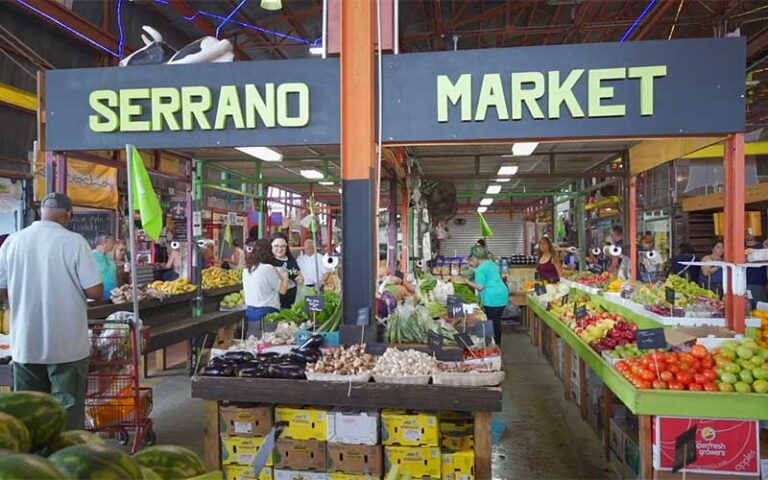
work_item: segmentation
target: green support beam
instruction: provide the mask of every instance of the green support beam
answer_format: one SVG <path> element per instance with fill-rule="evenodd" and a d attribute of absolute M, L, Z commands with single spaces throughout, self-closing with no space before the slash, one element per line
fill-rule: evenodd
<path fill-rule="evenodd" d="M 332 181 L 340 184 L 340 179 L 335 177 L 325 178 L 321 180 L 315 179 L 309 179 L 301 177 L 284 177 L 262 178 L 258 177 L 250 177 L 234 178 L 211 180 L 206 180 L 202 183 L 207 186 L 212 185 L 251 184 L 257 185 L 261 183 L 273 185 L 302 184 L 316 184 L 320 181 Z"/>

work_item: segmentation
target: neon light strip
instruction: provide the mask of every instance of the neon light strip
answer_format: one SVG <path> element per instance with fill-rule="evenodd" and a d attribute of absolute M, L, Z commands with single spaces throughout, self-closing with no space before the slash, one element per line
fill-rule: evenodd
<path fill-rule="evenodd" d="M 629 28 L 624 34 L 620 40 L 620 42 L 623 42 L 629 38 L 634 31 L 642 22 L 653 7 L 656 4 L 657 0 L 650 0 L 643 11 Z"/>
<path fill-rule="evenodd" d="M 124 47 L 124 41 L 121 22 L 121 16 L 123 0 L 118 0 L 118 22 L 120 29 L 120 37 L 119 41 L 118 52 L 113 51 L 106 46 L 89 37 L 70 26 L 64 23 L 45 12 L 31 5 L 23 0 L 15 0 L 20 4 L 33 11 L 85 41 L 98 48 L 116 57 L 120 57 Z"/>
<path fill-rule="evenodd" d="M 226 19 L 221 22 L 218 27 L 217 27 L 215 36 L 218 40 L 220 37 L 220 31 L 224 26 L 224 25 L 230 21 L 230 20 L 240 9 L 248 0 L 242 0 L 237 6 L 226 18 Z"/>
<path fill-rule="evenodd" d="M 249 23 L 243 22 L 233 19 L 229 19 L 213 13 L 201 10 L 197 10 L 195 14 L 189 17 L 181 16 L 186 20 L 190 21 L 200 16 L 202 16 L 226 22 L 274 36 L 291 40 L 293 40 L 301 44 L 311 45 L 312 42 L 303 38 L 257 26 Z M 153 0 L 157 3 L 165 5 L 169 4 L 169 0 Z"/>

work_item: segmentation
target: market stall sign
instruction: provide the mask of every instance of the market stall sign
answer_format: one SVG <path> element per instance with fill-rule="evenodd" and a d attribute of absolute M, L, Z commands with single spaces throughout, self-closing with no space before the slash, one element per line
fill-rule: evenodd
<path fill-rule="evenodd" d="M 659 470 L 669 471 L 674 468 L 676 459 L 676 439 L 696 426 L 695 445 L 697 458 L 685 467 L 687 473 L 694 473 L 728 475 L 758 475 L 760 470 L 760 453 L 759 422 L 751 420 L 740 420 L 700 418 L 656 417 L 654 445 L 654 467 Z"/>
<path fill-rule="evenodd" d="M 591 44 L 437 52 L 387 56 L 383 63 L 383 133 L 385 142 L 540 139 L 700 135 L 739 132 L 745 130 L 743 61 L 746 50 L 745 38 L 704 39 Z M 130 143 L 140 148 L 177 148 L 337 144 L 340 140 L 340 67 L 338 59 L 305 59 L 285 61 L 58 70 L 46 72 L 46 150 L 72 150 L 119 149 Z"/>
<path fill-rule="evenodd" d="M 88 207 L 111 209 L 117 208 L 118 200 L 117 177 L 117 169 L 69 157 L 67 161 L 67 194 L 71 199 L 74 205 Z M 40 202 L 46 193 L 46 166 L 44 160 L 39 160 L 36 164 L 35 187 L 35 200 Z"/>
<path fill-rule="evenodd" d="M 133 144 L 140 148 L 169 148 L 229 146 L 339 144 L 339 63 L 337 59 L 319 60 L 308 59 L 276 62 L 238 62 L 226 64 L 209 64 L 63 70 L 48 71 L 46 82 L 47 133 L 46 148 L 50 150 L 108 149 L 124 148 L 125 144 Z"/>
<path fill-rule="evenodd" d="M 744 38 L 588 44 L 515 48 L 421 53 L 388 57 L 385 62 L 384 83 L 384 135 L 386 140 L 397 142 L 418 141 L 581 138 L 596 137 L 711 134 L 744 131 Z M 703 115 L 691 105 L 701 106 L 708 114 Z"/>

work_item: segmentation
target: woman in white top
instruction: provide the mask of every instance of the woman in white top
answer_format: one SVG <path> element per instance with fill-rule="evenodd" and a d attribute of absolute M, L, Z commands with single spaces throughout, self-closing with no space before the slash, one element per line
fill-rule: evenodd
<path fill-rule="evenodd" d="M 246 246 L 246 268 L 243 273 L 243 286 L 245 303 L 247 307 L 246 312 L 246 318 L 248 322 L 248 330 L 255 329 L 253 322 L 260 322 L 266 314 L 280 311 L 280 295 L 285 293 L 288 288 L 288 273 L 272 265 L 274 258 L 272 254 L 272 248 L 269 242 L 265 240 L 259 240 L 252 246 Z"/>

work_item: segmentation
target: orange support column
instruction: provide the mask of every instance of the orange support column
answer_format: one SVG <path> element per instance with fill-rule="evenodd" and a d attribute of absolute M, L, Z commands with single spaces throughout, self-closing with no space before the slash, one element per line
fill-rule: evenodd
<path fill-rule="evenodd" d="M 375 196 L 377 191 L 376 180 L 375 120 L 376 116 L 375 100 L 376 82 L 375 73 L 376 1 L 341 1 L 341 144 L 343 239 L 341 248 L 343 259 L 344 323 L 353 325 L 359 322 L 362 315 L 367 314 L 369 322 L 374 312 L 374 295 L 377 258 Z"/>
<path fill-rule="evenodd" d="M 631 266 L 630 278 L 637 281 L 638 275 L 638 245 L 637 222 L 637 177 L 632 175 L 629 179 L 628 190 L 628 204 L 629 208 L 628 217 L 628 223 L 626 230 L 625 244 L 629 240 L 630 250 L 629 254 Z"/>
<path fill-rule="evenodd" d="M 725 221 L 726 225 L 725 236 L 725 261 L 733 263 L 743 263 L 745 259 L 745 187 L 746 189 L 744 138 L 744 134 L 732 134 L 726 138 L 724 167 L 725 173 Z M 741 333 L 745 332 L 746 300 L 744 295 L 733 295 L 733 282 L 729 282 L 729 293 L 725 296 L 727 325 L 733 330 Z"/>

